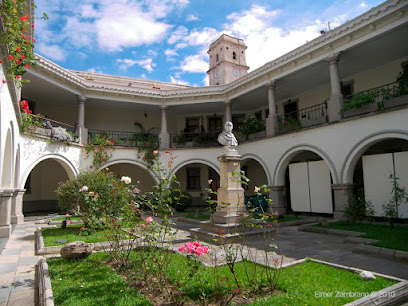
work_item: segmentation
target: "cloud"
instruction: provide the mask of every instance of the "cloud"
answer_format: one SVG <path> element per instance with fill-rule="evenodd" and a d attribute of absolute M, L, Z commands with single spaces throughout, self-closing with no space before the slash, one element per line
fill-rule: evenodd
<path fill-rule="evenodd" d="M 92 67 L 91 69 L 90 67 L 87 71 L 87 72 L 94 73 L 103 73 L 103 71 L 98 67 Z"/>
<path fill-rule="evenodd" d="M 210 43 L 217 39 L 220 35 L 220 34 L 216 29 L 208 27 L 205 27 L 203 30 L 199 31 L 195 30 L 191 31 L 189 35 L 184 38 L 184 41 L 190 45 L 194 46 L 203 45 L 207 47 L 211 44 Z"/>
<path fill-rule="evenodd" d="M 168 39 L 168 43 L 171 44 L 173 44 L 181 40 L 187 35 L 188 31 L 188 29 L 184 26 L 178 26 L 176 30 L 172 32 L 170 38 Z"/>
<path fill-rule="evenodd" d="M 190 14 L 186 17 L 186 21 L 188 22 L 195 21 L 199 20 L 199 18 L 192 14 Z"/>
<path fill-rule="evenodd" d="M 209 66 L 208 65 L 208 61 L 204 59 L 203 55 L 201 53 L 194 55 L 188 56 L 184 59 L 180 65 L 180 67 L 181 71 L 185 72 L 198 73 L 204 73 L 208 70 Z"/>
<path fill-rule="evenodd" d="M 176 79 L 176 77 L 170 76 L 169 79 L 170 77 L 170 82 L 174 84 L 185 85 L 191 85 L 187 82 L 179 79 Z"/>
<path fill-rule="evenodd" d="M 64 61 L 66 56 L 65 53 L 61 47 L 57 45 L 50 45 L 42 43 L 37 43 L 36 46 L 36 51 L 45 57 L 56 61 Z"/>
<path fill-rule="evenodd" d="M 361 9 L 366 9 L 367 7 L 367 5 L 364 1 L 360 3 L 358 7 Z"/>
<path fill-rule="evenodd" d="M 174 50 L 170 49 L 166 49 L 164 52 L 164 53 L 166 56 L 166 60 L 169 61 L 173 61 L 176 59 L 174 58 L 180 55 Z"/>
<path fill-rule="evenodd" d="M 149 72 L 151 72 L 153 71 L 153 67 L 156 67 L 156 64 L 154 63 L 152 58 L 147 58 L 142 60 L 122 59 L 117 59 L 116 63 L 122 64 L 118 67 L 122 70 L 126 70 L 129 68 L 135 66 L 133 65 L 137 65 L 145 69 Z"/>
<path fill-rule="evenodd" d="M 63 30 L 64 35 L 75 48 L 90 47 L 95 43 L 93 38 L 96 34 L 95 28 L 93 27 L 92 23 L 88 22 L 81 22 L 78 18 L 74 17 L 68 17 Z"/>
<path fill-rule="evenodd" d="M 203 80 L 202 82 L 204 86 L 209 86 L 209 79 L 208 75 L 206 75 Z"/>

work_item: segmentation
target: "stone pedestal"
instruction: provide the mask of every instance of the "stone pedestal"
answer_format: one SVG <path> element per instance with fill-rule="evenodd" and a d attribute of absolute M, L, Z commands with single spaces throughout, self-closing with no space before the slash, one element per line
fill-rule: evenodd
<path fill-rule="evenodd" d="M 334 195 L 334 210 L 333 217 L 336 221 L 337 220 L 343 219 L 344 215 L 345 208 L 347 207 L 348 203 L 348 201 L 349 193 L 352 192 L 353 185 L 351 184 L 332 184 L 332 188 Z"/>
<path fill-rule="evenodd" d="M 26 190 L 24 189 L 20 190 L 18 189 L 13 192 L 13 196 L 11 202 L 11 224 L 17 224 L 24 223 L 24 216 L 22 212 L 23 202 L 23 196 Z"/>
<path fill-rule="evenodd" d="M 10 222 L 11 210 L 11 199 L 13 194 L 13 190 L 0 190 L 0 238 L 9 238 L 11 234 L 11 226 Z"/>
<path fill-rule="evenodd" d="M 270 186 L 270 197 L 272 201 L 271 206 L 272 207 L 269 207 L 270 212 L 269 213 L 277 212 L 280 214 L 278 215 L 283 215 L 287 213 L 287 210 L 285 198 L 285 186 Z"/>
<path fill-rule="evenodd" d="M 76 131 L 79 135 L 79 143 L 83 145 L 86 145 L 88 141 L 88 129 L 82 126 L 77 126 L 76 129 Z"/>
<path fill-rule="evenodd" d="M 343 101 L 343 97 L 340 93 L 340 95 L 336 95 L 331 97 L 332 98 L 328 101 L 328 105 L 327 109 L 329 122 L 334 122 L 339 121 L 341 120 L 341 116 L 340 112 L 342 108 L 344 103 Z"/>
<path fill-rule="evenodd" d="M 240 217 L 245 212 L 244 191 L 241 185 L 240 170 L 240 163 L 242 159 L 236 152 L 237 151 L 233 149 L 218 157 L 220 164 L 220 187 L 217 192 L 218 194 L 218 203 L 216 211 L 212 216 L 212 222 L 216 224 L 221 224 L 236 225 L 239 221 Z"/>

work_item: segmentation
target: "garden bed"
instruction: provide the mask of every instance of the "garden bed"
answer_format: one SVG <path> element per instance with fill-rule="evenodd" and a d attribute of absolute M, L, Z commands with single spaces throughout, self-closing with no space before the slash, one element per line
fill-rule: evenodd
<path fill-rule="evenodd" d="M 277 289 L 272 292 L 268 291 L 266 286 L 255 294 L 249 292 L 249 284 L 245 282 L 244 263 L 236 263 L 237 275 L 242 285 L 242 289 L 237 291 L 233 280 L 226 266 L 216 268 L 217 287 L 212 286 L 214 270 L 200 265 L 190 276 L 191 266 L 188 259 L 178 254 L 172 254 L 172 265 L 166 270 L 168 283 L 164 286 L 139 279 L 137 264 L 134 269 L 120 270 L 107 263 L 108 255 L 104 253 L 97 253 L 83 260 L 67 260 L 60 258 L 47 259 L 49 268 L 55 304 L 62 305 L 92 304 L 105 305 L 111 304 L 122 305 L 151 305 L 166 304 L 172 294 L 179 302 L 184 301 L 186 305 L 195 305 L 202 302 L 202 292 L 206 293 L 207 298 L 216 290 L 225 297 L 218 296 L 218 301 L 227 299 L 233 296 L 232 301 L 237 304 L 252 302 L 255 305 L 342 305 L 359 299 L 363 294 L 367 294 L 381 290 L 390 286 L 403 286 L 406 293 L 406 283 L 398 283 L 398 279 L 377 277 L 376 281 L 364 281 L 357 274 L 310 260 L 297 265 L 293 265 L 282 270 L 280 276 Z M 217 300 L 207 300 L 213 304 L 217 304 Z M 153 272 L 150 281 L 154 281 Z"/>

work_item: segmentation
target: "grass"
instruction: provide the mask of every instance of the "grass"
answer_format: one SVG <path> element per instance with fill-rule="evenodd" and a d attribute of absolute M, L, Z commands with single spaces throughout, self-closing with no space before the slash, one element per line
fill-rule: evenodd
<path fill-rule="evenodd" d="M 59 217 L 51 219 L 51 221 L 62 221 L 66 220 L 66 217 L 64 216 L 60 216 L 62 217 Z M 71 216 L 69 219 L 72 221 L 79 221 L 82 219 L 78 216 Z"/>
<path fill-rule="evenodd" d="M 60 258 L 48 259 L 55 301 L 55 305 L 111 305 L 115 300 L 117 305 L 149 305 L 149 302 L 134 289 L 129 289 L 132 284 L 125 281 L 118 276 L 115 271 L 102 263 L 107 257 L 106 253 L 95 253 L 83 260 L 67 260 Z M 302 264 L 286 268 L 281 273 L 278 284 L 279 290 L 275 293 L 261 296 L 253 305 L 342 305 L 358 298 L 351 296 L 336 297 L 337 292 L 369 293 L 383 289 L 395 283 L 395 282 L 379 278 L 373 281 L 364 281 L 356 274 L 314 262 L 308 261 Z M 213 290 L 227 294 L 236 287 L 226 265 L 216 269 L 217 280 L 215 288 L 213 284 L 213 270 L 200 265 L 197 269 L 192 269 L 188 259 L 178 254 L 171 254 L 172 258 L 171 264 L 167 270 L 168 281 L 173 284 L 196 304 L 203 291 L 209 296 Z M 248 288 L 243 263 L 236 263 L 237 275 L 242 286 Z M 140 265 L 136 263 L 133 273 L 138 273 Z M 317 291 L 326 293 L 325 297 L 318 296 Z M 256 265 L 251 263 L 246 263 L 247 267 Z M 264 268 L 257 266 L 259 271 Z M 192 276 L 188 271 L 193 271 Z M 156 282 L 152 285 L 157 287 Z"/>
<path fill-rule="evenodd" d="M 63 245 L 66 243 L 63 244 L 55 242 L 55 240 L 62 239 L 66 239 L 68 243 L 75 241 L 83 241 L 87 243 L 100 242 L 110 240 L 104 236 L 108 233 L 105 231 L 94 231 L 91 235 L 85 236 L 80 236 L 79 234 L 81 230 L 80 229 L 84 224 L 76 224 L 72 225 L 68 225 L 66 229 L 61 229 L 60 227 L 56 228 L 46 228 L 42 229 L 42 234 L 44 241 L 44 247 Z"/>
<path fill-rule="evenodd" d="M 278 223 L 285 222 L 286 222 L 298 220 L 302 220 L 304 219 L 299 217 L 293 216 L 282 216 L 278 221 L 280 222 Z M 205 221 L 210 220 L 210 215 L 200 215 L 197 217 L 196 217 L 193 215 L 189 215 L 184 217 L 188 218 L 203 221 Z M 255 216 L 254 219 L 257 219 Z M 271 220 L 270 222 L 272 222 Z"/>
<path fill-rule="evenodd" d="M 368 224 L 362 223 L 348 224 L 343 221 L 338 221 L 329 223 L 329 228 L 362 232 L 366 233 L 360 237 L 379 240 L 379 242 L 373 243 L 370 245 L 386 248 L 394 249 L 404 251 L 408 251 L 408 225 L 401 225 L 395 224 L 393 230 L 389 224 Z"/>
<path fill-rule="evenodd" d="M 298 220 L 302 220 L 305 219 L 300 217 L 288 215 L 285 215 L 277 221 L 279 221 L 279 223 L 284 222 L 294 221 Z"/>

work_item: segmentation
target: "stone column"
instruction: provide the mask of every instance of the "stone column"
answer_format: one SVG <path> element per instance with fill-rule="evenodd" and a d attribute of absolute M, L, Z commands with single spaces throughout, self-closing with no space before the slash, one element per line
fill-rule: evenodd
<path fill-rule="evenodd" d="M 283 215 L 287 213 L 285 194 L 286 187 L 284 186 L 270 186 L 270 197 L 272 201 L 271 206 L 270 208 L 269 206 L 270 213 L 277 212 L 280 214 L 278 215 Z"/>
<path fill-rule="evenodd" d="M 274 136 L 275 134 L 275 128 L 277 125 L 277 110 L 275 98 L 275 81 L 272 81 L 267 84 L 268 92 L 268 100 L 269 114 L 267 119 L 266 117 L 266 135 L 269 136 Z"/>
<path fill-rule="evenodd" d="M 11 224 L 17 224 L 24 223 L 24 216 L 22 212 L 23 204 L 23 196 L 26 190 L 24 189 L 15 189 L 13 193 L 13 197 L 11 203 Z"/>
<path fill-rule="evenodd" d="M 343 95 L 341 94 L 341 90 L 338 66 L 339 58 L 337 54 L 331 56 L 327 59 L 329 66 L 330 73 L 331 91 L 331 97 L 328 103 L 328 112 L 329 122 L 333 122 L 341 120 L 341 116 L 340 112 L 343 105 Z"/>
<path fill-rule="evenodd" d="M 85 126 L 85 104 L 86 98 L 83 96 L 78 96 L 78 121 L 76 129 L 78 134 L 79 134 L 79 143 L 82 144 L 86 144 L 88 139 L 88 130 Z"/>
<path fill-rule="evenodd" d="M 160 148 L 165 149 L 169 148 L 170 146 L 170 135 L 167 130 L 167 114 L 166 109 L 167 111 L 167 105 L 163 104 L 161 107 L 161 131 L 159 135 L 159 140 Z"/>
<path fill-rule="evenodd" d="M 353 185 L 351 184 L 332 184 L 332 188 L 334 195 L 334 209 L 333 218 L 337 220 L 343 219 L 345 210 L 348 204 L 348 199 L 349 195 L 352 191 Z"/>
<path fill-rule="evenodd" d="M 11 226 L 10 222 L 11 218 L 11 199 L 13 194 L 13 190 L 5 189 L 1 190 L 0 191 L 0 238 L 9 238 L 11 234 Z"/>
<path fill-rule="evenodd" d="M 241 185 L 239 176 L 234 176 L 233 173 L 240 173 L 240 161 L 242 160 L 241 156 L 224 154 L 218 157 L 220 164 L 220 187 L 217 192 L 218 196 L 218 202 L 216 211 L 212 216 L 212 221 L 217 224 L 221 224 L 234 225 L 238 223 L 242 214 L 245 210 L 244 195 L 244 191 Z M 231 230 L 235 230 L 233 227 Z"/>
<path fill-rule="evenodd" d="M 228 121 L 232 122 L 232 117 L 231 104 L 231 100 L 226 100 L 225 102 L 224 100 L 225 108 L 225 122 L 229 122 Z"/>

